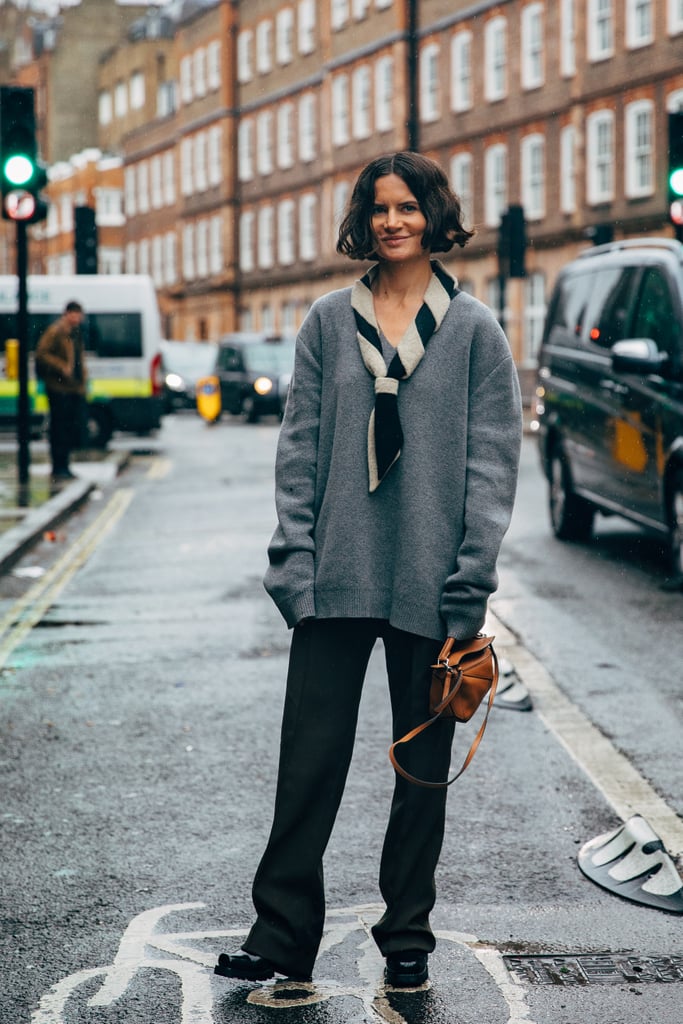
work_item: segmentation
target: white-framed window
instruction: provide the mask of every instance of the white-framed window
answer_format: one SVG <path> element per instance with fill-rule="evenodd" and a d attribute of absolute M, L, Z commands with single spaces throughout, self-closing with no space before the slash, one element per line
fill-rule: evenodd
<path fill-rule="evenodd" d="M 122 250 L 118 248 L 100 246 L 98 256 L 98 272 L 104 275 L 119 274 L 123 273 L 124 254 Z"/>
<path fill-rule="evenodd" d="M 160 209 L 164 204 L 163 186 L 162 165 L 162 157 L 157 155 L 152 158 L 150 167 L 151 175 L 151 204 L 153 209 Z"/>
<path fill-rule="evenodd" d="M 209 272 L 213 275 L 220 274 L 223 270 L 224 257 L 223 256 L 223 238 L 222 219 L 220 215 L 214 215 L 209 222 Z"/>
<path fill-rule="evenodd" d="M 473 101 L 472 55 L 472 33 L 467 30 L 456 32 L 451 41 L 451 107 L 453 111 L 460 112 L 471 109 Z"/>
<path fill-rule="evenodd" d="M 262 303 L 261 308 L 260 323 L 262 331 L 271 332 L 274 330 L 275 320 L 273 304 L 269 301 Z"/>
<path fill-rule="evenodd" d="M 637 48 L 651 43 L 654 37 L 653 26 L 653 0 L 626 0 L 626 44 L 628 48 Z"/>
<path fill-rule="evenodd" d="M 206 191 L 208 186 L 207 163 L 207 133 L 203 131 L 195 134 L 194 139 L 194 190 L 199 193 Z"/>
<path fill-rule="evenodd" d="M 352 0 L 352 12 L 354 20 L 361 20 L 367 16 L 371 1 L 372 0 Z"/>
<path fill-rule="evenodd" d="M 295 332 L 298 326 L 296 313 L 297 305 L 295 300 L 287 300 L 282 303 L 281 310 L 281 321 L 282 331 Z"/>
<path fill-rule="evenodd" d="M 349 91 L 349 80 L 347 75 L 343 73 L 332 78 L 332 141 L 335 146 L 345 145 L 350 140 L 350 114 Z"/>
<path fill-rule="evenodd" d="M 163 267 L 163 236 L 157 235 L 152 238 L 152 277 L 154 282 L 157 287 L 162 287 L 164 282 Z"/>
<path fill-rule="evenodd" d="M 273 256 L 274 248 L 274 208 L 270 205 L 265 205 L 260 208 L 258 212 L 258 267 L 262 269 L 272 268 L 274 260 Z"/>
<path fill-rule="evenodd" d="M 62 232 L 69 232 L 73 230 L 74 224 L 74 217 L 73 210 L 74 206 L 73 197 L 70 195 L 62 195 L 59 200 L 59 219 Z"/>
<path fill-rule="evenodd" d="M 126 244 L 125 253 L 125 273 L 129 274 L 133 274 L 137 273 L 137 246 L 135 242 L 130 242 Z"/>
<path fill-rule="evenodd" d="M 193 58 L 193 72 L 194 94 L 197 98 L 206 95 L 207 90 L 206 69 L 206 51 L 204 47 L 199 47 L 194 51 Z"/>
<path fill-rule="evenodd" d="M 560 11 L 560 64 L 561 74 L 565 77 L 572 77 L 576 72 L 576 0 L 561 0 Z"/>
<path fill-rule="evenodd" d="M 143 108 L 145 103 L 145 80 L 142 71 L 136 71 L 132 73 L 129 83 L 129 92 L 130 108 L 133 110 L 138 110 Z"/>
<path fill-rule="evenodd" d="M 295 205 L 293 200 L 288 199 L 281 201 L 278 207 L 278 263 L 283 266 L 290 266 L 295 261 Z"/>
<path fill-rule="evenodd" d="M 305 163 L 315 160 L 317 144 L 316 115 L 316 98 L 314 93 L 308 92 L 301 96 L 298 106 L 298 136 L 299 158 Z"/>
<path fill-rule="evenodd" d="M 133 217 L 137 212 L 137 199 L 136 174 L 134 166 L 127 166 L 124 171 L 124 189 L 125 211 L 127 217 Z M 52 205 L 48 209 L 53 210 Z"/>
<path fill-rule="evenodd" d="M 491 19 L 486 23 L 484 37 L 485 59 L 484 79 L 485 83 L 485 98 L 489 101 L 494 101 L 504 98 L 507 93 L 507 22 L 505 17 L 498 16 Z"/>
<path fill-rule="evenodd" d="M 420 52 L 419 77 L 420 101 L 420 115 L 422 121 L 429 122 L 437 120 L 440 112 L 439 44 L 431 43 L 422 48 Z"/>
<path fill-rule="evenodd" d="M 331 27 L 333 31 L 341 29 L 349 20 L 349 0 L 330 0 L 331 10 Z"/>
<path fill-rule="evenodd" d="M 667 0 L 667 30 L 670 35 L 674 35 L 683 32 L 683 0 Z"/>
<path fill-rule="evenodd" d="M 638 198 L 651 195 L 654 191 L 654 108 L 651 100 L 640 100 L 627 105 L 625 113 L 625 193 L 628 198 Z"/>
<path fill-rule="evenodd" d="M 523 89 L 531 89 L 540 87 L 544 82 L 544 44 L 543 5 L 539 1 L 528 5 L 522 9 L 521 36 L 521 81 Z"/>
<path fill-rule="evenodd" d="M 546 313 L 546 302 L 545 297 L 546 287 L 544 274 L 539 272 L 531 272 L 524 281 L 524 312 L 523 349 L 522 362 L 527 365 L 536 362 L 541 341 Z"/>
<path fill-rule="evenodd" d="M 606 59 L 613 55 L 614 47 L 613 0 L 588 0 L 588 57 L 590 61 L 598 61 Z"/>
<path fill-rule="evenodd" d="M 377 9 L 384 9 L 388 8 L 392 6 L 393 0 L 375 0 L 375 5 Z"/>
<path fill-rule="evenodd" d="M 166 117 L 175 112 L 176 108 L 177 85 L 174 80 L 168 80 L 159 83 L 157 90 L 157 116 L 161 118 Z"/>
<path fill-rule="evenodd" d="M 501 313 L 500 306 L 501 292 L 500 279 L 497 277 L 487 279 L 486 286 L 486 302 L 495 318 L 500 321 Z"/>
<path fill-rule="evenodd" d="M 369 137 L 371 132 L 371 71 L 369 65 L 360 65 L 354 69 L 352 76 L 352 109 L 351 120 L 353 137 L 357 139 Z"/>
<path fill-rule="evenodd" d="M 180 96 L 182 104 L 189 104 L 193 99 L 192 64 L 192 55 L 184 55 L 180 61 L 179 75 L 180 81 Z"/>
<path fill-rule="evenodd" d="M 294 38 L 294 12 L 292 7 L 285 7 L 278 12 L 276 18 L 276 59 L 279 65 L 287 65 L 293 60 Z"/>
<path fill-rule="evenodd" d="M 175 189 L 175 155 L 173 150 L 170 150 L 165 153 L 163 158 L 164 196 L 166 205 L 171 205 L 175 203 L 176 196 Z"/>
<path fill-rule="evenodd" d="M 257 71 L 261 74 L 266 74 L 272 70 L 273 51 L 273 27 L 272 20 L 269 18 L 258 23 L 256 31 L 256 65 Z"/>
<path fill-rule="evenodd" d="M 247 272 L 254 270 L 254 235 L 255 215 L 252 210 L 241 212 L 239 223 L 239 234 L 240 270 Z"/>
<path fill-rule="evenodd" d="M 542 219 L 545 215 L 545 138 L 539 133 L 534 133 L 523 138 L 521 145 L 521 168 L 522 202 L 527 220 L 534 221 Z"/>
<path fill-rule="evenodd" d="M 169 285 L 175 283 L 177 279 L 177 255 L 176 236 L 174 231 L 168 231 L 164 237 L 164 278 L 165 284 Z"/>
<path fill-rule="evenodd" d="M 237 74 L 238 82 L 245 83 L 251 80 L 253 76 L 253 33 L 251 29 L 246 29 L 239 32 L 237 42 Z"/>
<path fill-rule="evenodd" d="M 502 215 L 508 206 L 507 165 L 507 146 L 503 143 L 496 143 L 487 148 L 485 154 L 485 221 L 488 226 L 495 227 L 499 225 Z"/>
<path fill-rule="evenodd" d="M 186 224 L 183 229 L 183 250 L 182 254 L 183 266 L 183 278 L 186 280 L 192 280 L 195 276 L 195 230 L 193 224 Z"/>
<path fill-rule="evenodd" d="M 182 139 L 180 148 L 181 166 L 181 193 L 184 197 L 193 194 L 193 143 L 191 138 L 187 137 Z"/>
<path fill-rule="evenodd" d="M 570 124 L 563 127 L 560 134 L 560 166 L 563 172 L 559 175 L 560 201 L 560 212 L 567 214 L 575 213 L 577 207 L 576 170 L 576 128 Z"/>
<path fill-rule="evenodd" d="M 148 238 L 144 238 L 139 242 L 138 251 L 138 272 L 141 274 L 150 274 L 150 243 Z"/>
<path fill-rule="evenodd" d="M 277 164 L 279 168 L 284 169 L 292 167 L 294 163 L 294 106 L 292 102 L 286 101 L 279 105 L 277 112 Z"/>
<path fill-rule="evenodd" d="M 208 183 L 211 188 L 221 184 L 223 174 L 222 163 L 222 126 L 219 124 L 211 127 L 208 132 L 208 155 L 207 159 L 208 167 Z"/>
<path fill-rule="evenodd" d="M 462 152 L 454 155 L 451 160 L 450 169 L 450 176 L 452 188 L 460 202 L 464 221 L 471 224 L 474 218 L 473 173 L 473 160 L 471 152 Z"/>
<path fill-rule="evenodd" d="M 114 93 L 114 109 L 116 117 L 122 117 L 126 115 L 128 110 L 128 96 L 126 82 L 121 80 L 116 83 Z"/>
<path fill-rule="evenodd" d="M 394 68 L 393 56 L 387 55 L 378 59 L 375 65 L 375 130 L 381 132 L 393 129 Z"/>
<path fill-rule="evenodd" d="M 238 172 L 239 180 L 244 182 L 252 179 L 254 174 L 254 124 L 253 119 L 247 118 L 240 122 L 238 130 Z"/>
<path fill-rule="evenodd" d="M 123 197 L 122 190 L 118 188 L 102 186 L 94 189 L 96 214 L 96 222 L 98 226 L 105 226 L 120 227 L 126 222 L 123 210 Z"/>
<path fill-rule="evenodd" d="M 316 18 L 316 11 L 315 0 L 299 0 L 297 12 L 298 14 L 298 49 L 301 54 L 308 54 L 313 52 L 315 48 Z"/>
<path fill-rule="evenodd" d="M 142 213 L 148 212 L 150 208 L 149 183 L 149 169 L 147 161 L 140 161 L 137 166 L 138 211 Z"/>
<path fill-rule="evenodd" d="M 274 169 L 273 154 L 273 111 L 269 109 L 259 113 L 256 120 L 256 150 L 257 170 L 260 175 L 270 175 Z"/>
<path fill-rule="evenodd" d="M 220 40 L 213 40 L 208 44 L 207 51 L 207 83 L 209 90 L 214 91 L 220 88 L 221 80 L 221 45 Z"/>
<path fill-rule="evenodd" d="M 597 111 L 589 115 L 586 121 L 586 141 L 587 201 L 590 206 L 610 201 L 614 198 L 614 113 L 607 109 Z"/>
<path fill-rule="evenodd" d="M 313 193 L 305 193 L 299 199 L 299 248 L 300 256 L 303 261 L 310 262 L 316 258 L 318 249 L 317 240 L 317 219 L 316 215 L 317 207 L 317 196 Z"/>
<path fill-rule="evenodd" d="M 209 224 L 207 219 L 200 219 L 196 225 L 196 274 L 198 278 L 206 278 L 208 274 L 209 261 L 208 248 Z"/>
<path fill-rule="evenodd" d="M 98 120 L 100 125 L 105 126 L 111 123 L 113 115 L 113 109 L 111 92 L 104 91 L 99 93 L 98 102 Z"/>
<path fill-rule="evenodd" d="M 342 221 L 346 213 L 348 203 L 350 194 L 350 186 L 347 181 L 343 180 L 335 183 L 333 190 L 333 220 L 335 235 L 337 234 Z"/>

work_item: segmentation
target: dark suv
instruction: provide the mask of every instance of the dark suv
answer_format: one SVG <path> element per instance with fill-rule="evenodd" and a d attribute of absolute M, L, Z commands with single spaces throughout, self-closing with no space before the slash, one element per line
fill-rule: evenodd
<path fill-rule="evenodd" d="M 219 342 L 215 371 L 220 383 L 222 410 L 234 414 L 242 414 L 248 422 L 256 422 L 261 415 L 275 414 L 282 417 L 294 361 L 295 339 L 293 335 L 272 335 L 256 332 L 235 332 L 222 337 Z"/>
<path fill-rule="evenodd" d="M 540 353 L 534 427 L 538 432 L 542 464 L 549 483 L 550 520 L 556 537 L 569 540 L 586 540 L 591 534 L 595 512 L 616 513 L 669 538 L 672 577 L 683 583 L 683 245 L 676 241 L 654 238 L 618 242 L 589 249 L 561 271 L 550 301 Z"/>

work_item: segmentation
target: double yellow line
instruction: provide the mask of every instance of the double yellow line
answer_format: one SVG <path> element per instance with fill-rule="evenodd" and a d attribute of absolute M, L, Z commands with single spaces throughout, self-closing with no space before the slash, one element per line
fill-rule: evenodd
<path fill-rule="evenodd" d="M 74 575 L 80 569 L 125 513 L 135 493 L 128 487 L 115 492 L 103 510 L 47 572 L 14 604 L 0 620 L 0 670 L 4 667 L 10 654 L 41 619 Z"/>

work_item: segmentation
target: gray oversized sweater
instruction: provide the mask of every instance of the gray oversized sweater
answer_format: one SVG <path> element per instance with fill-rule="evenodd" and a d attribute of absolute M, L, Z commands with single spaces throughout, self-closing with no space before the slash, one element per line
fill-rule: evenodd
<path fill-rule="evenodd" d="M 506 338 L 489 310 L 473 297 L 458 291 L 413 374 L 399 385 L 398 405 L 404 440 L 401 456 L 376 491 L 368 493 L 367 425 L 374 405 L 374 380 L 362 361 L 350 299 L 350 287 L 328 294 L 314 303 L 298 335 L 293 376 L 278 445 L 276 468 L 277 527 L 269 547 L 265 586 L 290 627 L 306 617 L 367 617 L 387 620 L 397 628 L 434 639 L 468 638 L 482 629 L 488 597 L 497 587 L 496 561 L 513 507 L 521 438 L 521 404 L 517 374 Z"/>

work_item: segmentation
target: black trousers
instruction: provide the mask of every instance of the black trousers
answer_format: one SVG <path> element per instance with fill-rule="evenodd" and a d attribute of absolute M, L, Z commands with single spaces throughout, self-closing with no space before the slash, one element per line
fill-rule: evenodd
<path fill-rule="evenodd" d="M 50 411 L 49 424 L 49 440 L 53 475 L 68 471 L 71 451 L 82 445 L 83 423 L 85 399 L 79 394 L 65 394 L 54 391 L 47 392 Z"/>
<path fill-rule="evenodd" d="M 290 654 L 273 825 L 269 840 L 253 882 L 253 898 L 258 917 L 243 947 L 248 952 L 267 958 L 285 973 L 311 972 L 323 933 L 325 902 L 322 859 L 336 818 L 352 756 L 361 691 L 371 652 L 378 635 L 384 640 L 393 722 L 395 740 L 427 717 L 431 665 L 439 654 L 441 642 L 399 631 L 380 619 L 312 620 L 294 629 Z M 434 874 L 442 846 L 445 818 L 446 790 L 421 788 L 397 776 L 380 865 L 380 889 L 387 909 L 371 931 L 383 955 L 406 950 L 431 951 L 436 943 L 428 921 L 435 899 Z M 402 765 L 413 774 L 435 782 L 447 779 L 453 733 L 453 719 L 437 723 L 399 751 Z"/>

